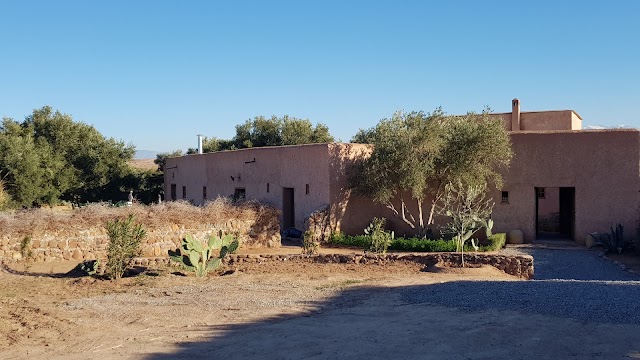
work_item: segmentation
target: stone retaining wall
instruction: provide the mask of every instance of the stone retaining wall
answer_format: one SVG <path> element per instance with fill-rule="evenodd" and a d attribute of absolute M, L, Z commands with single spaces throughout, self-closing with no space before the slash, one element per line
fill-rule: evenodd
<path fill-rule="evenodd" d="M 109 241 L 106 230 L 102 225 L 89 228 L 67 229 L 61 229 L 57 231 L 48 230 L 40 231 L 36 228 L 30 235 L 6 234 L 0 234 L 0 258 L 19 260 L 23 258 L 20 248 L 22 240 L 28 237 L 31 254 L 30 259 L 37 262 L 68 260 L 85 260 L 106 259 L 106 252 Z M 190 233 L 199 239 L 204 239 L 219 231 L 236 234 L 244 247 L 280 247 L 279 225 L 278 218 L 274 216 L 273 218 L 262 217 L 260 222 L 250 221 L 229 220 L 219 224 L 179 225 L 170 223 L 159 227 L 147 228 L 147 236 L 143 239 L 142 250 L 142 257 L 156 257 L 167 256 L 167 251 L 179 247 L 184 236 Z"/>
<path fill-rule="evenodd" d="M 330 254 L 308 255 L 299 254 L 285 255 L 242 255 L 232 254 L 224 261 L 229 265 L 236 265 L 241 266 L 245 263 L 257 263 L 286 261 L 291 262 L 332 263 L 348 263 L 378 265 L 391 264 L 395 262 L 415 262 L 429 266 L 437 264 L 450 267 L 459 266 L 460 262 L 460 254 L 454 253 L 408 253 L 406 254 L 387 254 L 383 255 L 371 254 Z M 472 265 L 490 265 L 511 275 L 526 279 L 533 279 L 534 272 L 533 257 L 528 255 L 469 254 L 465 254 L 465 264 Z M 170 264 L 170 260 L 166 258 L 138 258 L 134 260 L 135 265 L 146 266 L 153 266 Z"/>

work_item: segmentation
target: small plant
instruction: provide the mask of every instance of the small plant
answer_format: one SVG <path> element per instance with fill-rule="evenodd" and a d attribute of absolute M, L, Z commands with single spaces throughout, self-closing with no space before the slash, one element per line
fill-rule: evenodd
<path fill-rule="evenodd" d="M 169 250 L 168 254 L 172 260 L 181 264 L 186 269 L 194 272 L 197 277 L 203 277 L 207 275 L 209 271 L 216 270 L 222 263 L 222 261 L 228 254 L 236 252 L 239 246 L 239 241 L 229 234 L 223 237 L 212 235 L 205 244 L 196 239 L 191 235 L 187 235 L 182 242 L 182 247 L 173 251 Z M 219 256 L 213 256 L 213 250 L 220 248 Z"/>
<path fill-rule="evenodd" d="M 303 242 L 303 248 L 302 253 L 304 254 L 311 255 L 316 254 L 318 253 L 319 243 L 320 242 L 316 241 L 316 236 L 314 232 L 310 230 L 307 230 L 304 234 L 302 244 Z"/>
<path fill-rule="evenodd" d="M 33 261 L 32 240 L 31 236 L 26 236 L 21 240 L 20 244 L 20 248 L 19 250 L 21 255 L 25 262 L 25 271 L 29 271 L 31 264 L 32 259 Z"/>
<path fill-rule="evenodd" d="M 368 227 L 364 230 L 365 234 L 371 237 L 371 242 L 370 251 L 376 253 L 380 253 L 384 254 L 393 241 L 394 236 L 394 232 L 388 232 L 384 230 L 386 219 L 384 218 L 374 218 Z"/>
<path fill-rule="evenodd" d="M 80 265 L 80 269 L 86 273 L 88 275 L 92 276 L 97 274 L 100 266 L 100 260 L 98 259 L 96 260 L 89 260 L 83 261 Z"/>
<path fill-rule="evenodd" d="M 625 246 L 627 245 L 624 239 L 624 227 L 620 224 L 616 224 L 615 229 L 612 225 L 609 233 L 590 233 L 588 234 L 594 238 L 596 244 L 604 246 L 605 252 L 610 253 L 616 252 L 621 253 Z"/>
<path fill-rule="evenodd" d="M 111 277 L 116 279 L 120 279 L 129 265 L 132 259 L 140 254 L 140 247 L 142 239 L 146 236 L 146 231 L 142 224 L 136 224 L 134 215 L 130 215 L 125 219 L 117 219 L 112 221 L 108 221 L 106 225 L 107 233 L 110 239 L 107 251 L 108 260 L 106 265 L 106 269 Z"/>

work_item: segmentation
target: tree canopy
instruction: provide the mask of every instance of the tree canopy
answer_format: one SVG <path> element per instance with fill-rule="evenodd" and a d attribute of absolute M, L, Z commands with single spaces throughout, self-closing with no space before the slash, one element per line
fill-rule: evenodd
<path fill-rule="evenodd" d="M 352 141 L 365 141 L 374 145 L 371 156 L 356 163 L 349 177 L 350 185 L 356 193 L 370 198 L 387 206 L 393 213 L 418 232 L 423 233 L 432 224 L 435 206 L 442 198 L 447 184 L 458 182 L 465 186 L 484 186 L 489 185 L 500 186 L 502 180 L 499 170 L 509 165 L 512 154 L 509 138 L 500 119 L 490 117 L 488 110 L 480 114 L 470 113 L 464 116 L 448 116 L 439 108 L 432 113 L 416 112 L 405 113 L 401 112 L 395 113 L 391 119 L 383 119 L 374 128 L 359 131 Z M 426 223 L 422 205 L 427 197 L 431 198 L 431 207 Z M 409 199 L 416 204 L 418 213 L 414 215 L 407 209 Z"/>
<path fill-rule="evenodd" d="M 203 152 L 210 152 L 226 150 L 231 150 L 254 147 L 294 145 L 317 143 L 329 143 L 335 141 L 327 126 L 321 123 L 314 125 L 307 119 L 300 119 L 286 115 L 282 117 L 278 117 L 274 115 L 269 118 L 262 116 L 258 116 L 241 124 L 235 125 L 236 134 L 232 139 L 228 140 L 221 139 L 214 137 L 205 137 L 203 140 Z M 197 153 L 197 148 L 189 148 L 186 154 L 193 154 Z"/>
<path fill-rule="evenodd" d="M 54 204 L 61 200 L 80 202 L 103 200 L 118 190 L 119 184 L 115 181 L 128 175 L 131 170 L 127 162 L 134 156 L 134 147 L 112 138 L 105 138 L 94 127 L 81 122 L 75 122 L 71 116 L 53 110 L 49 105 L 35 110 L 21 122 L 8 118 L 4 118 L 0 127 L 0 176 L 3 180 L 7 192 L 16 206 L 25 207 Z"/>

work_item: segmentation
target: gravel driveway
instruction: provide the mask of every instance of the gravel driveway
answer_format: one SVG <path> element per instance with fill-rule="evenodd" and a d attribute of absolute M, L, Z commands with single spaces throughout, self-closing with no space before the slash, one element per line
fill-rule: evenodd
<path fill-rule="evenodd" d="M 527 313 L 571 318 L 582 321 L 617 324 L 640 324 L 640 276 L 626 272 L 615 264 L 598 256 L 596 252 L 579 248 L 573 249 L 557 249 L 537 248 L 511 249 L 502 250 L 506 253 L 524 253 L 534 256 L 535 279 L 530 281 L 510 282 L 495 281 L 483 282 L 466 281 L 445 283 L 431 286 L 428 292 L 417 289 L 408 289 L 403 295 L 403 300 L 409 303 L 421 303 L 461 308 L 468 311 L 487 310 L 509 310 Z"/>

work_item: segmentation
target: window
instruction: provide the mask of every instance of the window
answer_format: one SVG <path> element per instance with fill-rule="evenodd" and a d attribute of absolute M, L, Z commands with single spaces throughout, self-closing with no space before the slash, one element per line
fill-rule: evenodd
<path fill-rule="evenodd" d="M 270 191 L 270 183 L 267 183 L 267 187 L 266 192 L 269 193 Z"/>
<path fill-rule="evenodd" d="M 507 191 L 502 191 L 501 199 L 501 203 L 506 204 L 510 203 L 509 202 L 509 192 Z"/>
<path fill-rule="evenodd" d="M 543 187 L 538 187 L 540 188 L 536 188 L 537 194 L 537 198 L 540 199 L 545 199 L 545 188 Z"/>
<path fill-rule="evenodd" d="M 175 201 L 177 198 L 177 193 L 176 184 L 171 184 L 171 191 L 170 189 L 171 196 L 171 200 Z"/>
<path fill-rule="evenodd" d="M 308 195 L 310 192 L 309 184 L 306 184 L 305 191 L 306 194 Z"/>
<path fill-rule="evenodd" d="M 246 190 L 243 188 L 236 188 L 234 192 L 233 199 L 235 201 L 240 201 L 245 199 L 246 197 Z"/>
<path fill-rule="evenodd" d="M 186 186 L 182 186 L 182 198 L 185 199 L 186 199 Z"/>
<path fill-rule="evenodd" d="M 206 201 L 207 199 L 207 190 L 206 186 L 203 186 L 203 201 Z"/>

